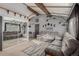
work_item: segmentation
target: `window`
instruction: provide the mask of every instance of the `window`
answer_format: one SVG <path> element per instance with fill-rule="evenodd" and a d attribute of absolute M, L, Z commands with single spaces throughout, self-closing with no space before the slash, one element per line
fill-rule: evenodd
<path fill-rule="evenodd" d="M 16 24 L 10 23 L 5 23 L 5 31 L 9 32 L 18 31 L 19 33 L 20 29 L 20 24 Z"/>

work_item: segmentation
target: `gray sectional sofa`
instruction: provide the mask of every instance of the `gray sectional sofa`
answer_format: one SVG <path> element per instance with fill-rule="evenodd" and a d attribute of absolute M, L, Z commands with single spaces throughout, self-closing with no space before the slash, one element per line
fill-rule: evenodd
<path fill-rule="evenodd" d="M 79 54 L 79 41 L 76 40 L 75 37 L 74 37 L 68 33 L 66 32 L 62 38 L 58 38 L 56 37 L 54 41 L 51 43 L 50 44 L 46 49 L 46 51 L 45 49 L 46 54 L 56 56 L 78 56 Z"/>

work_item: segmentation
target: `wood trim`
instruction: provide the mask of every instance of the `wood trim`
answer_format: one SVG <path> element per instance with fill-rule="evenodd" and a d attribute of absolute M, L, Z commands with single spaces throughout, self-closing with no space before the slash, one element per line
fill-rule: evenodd
<path fill-rule="evenodd" d="M 45 6 L 48 8 L 72 8 L 72 6 Z M 38 6 L 31 6 L 29 7 L 35 8 Z"/>
<path fill-rule="evenodd" d="M 31 12 L 37 15 L 38 15 L 40 14 L 29 6 L 24 3 L 23 3 Z"/>
<path fill-rule="evenodd" d="M 69 15 L 70 14 L 60 13 L 53 12 L 53 14 L 65 15 Z"/>
<path fill-rule="evenodd" d="M 46 15 L 50 15 L 50 13 L 46 8 L 43 3 L 34 3 L 44 12 L 45 12 Z"/>
<path fill-rule="evenodd" d="M 29 15 L 28 18 L 32 16 L 33 15 L 35 14 L 33 13 Z"/>

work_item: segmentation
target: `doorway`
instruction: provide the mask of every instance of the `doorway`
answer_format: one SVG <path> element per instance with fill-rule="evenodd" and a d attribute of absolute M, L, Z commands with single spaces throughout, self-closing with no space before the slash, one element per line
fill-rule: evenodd
<path fill-rule="evenodd" d="M 35 24 L 35 39 L 39 33 L 39 24 Z"/>

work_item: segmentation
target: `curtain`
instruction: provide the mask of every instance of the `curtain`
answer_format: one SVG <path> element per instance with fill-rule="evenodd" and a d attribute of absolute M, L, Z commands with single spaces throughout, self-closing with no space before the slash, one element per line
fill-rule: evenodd
<path fill-rule="evenodd" d="M 69 24 L 69 33 L 76 38 L 77 35 L 76 30 L 76 18 L 74 17 L 70 19 Z"/>

